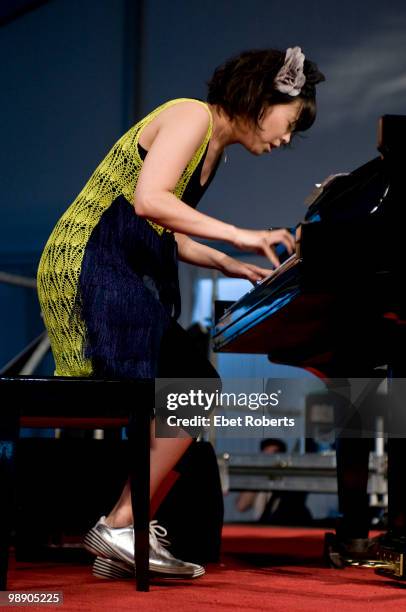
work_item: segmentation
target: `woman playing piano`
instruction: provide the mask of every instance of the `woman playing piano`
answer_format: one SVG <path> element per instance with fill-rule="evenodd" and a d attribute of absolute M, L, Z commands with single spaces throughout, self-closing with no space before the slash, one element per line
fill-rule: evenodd
<path fill-rule="evenodd" d="M 270 270 L 236 260 L 215 249 L 195 241 L 193 237 L 225 241 L 241 250 L 263 254 L 275 267 L 279 263 L 273 247 L 282 242 L 291 253 L 295 242 L 287 230 L 253 230 L 240 228 L 194 210 L 212 180 L 227 146 L 239 143 L 256 156 L 287 145 L 295 133 L 308 129 L 316 119 L 315 85 L 324 79 L 315 64 L 305 58 L 298 46 L 284 51 L 271 49 L 244 52 L 218 67 L 208 85 L 207 102 L 185 98 L 171 100 L 154 109 L 121 137 L 97 168 L 81 192 L 57 223 L 44 249 L 38 269 L 39 297 L 56 364 L 55 375 L 66 376 L 132 378 L 175 377 L 217 378 L 218 374 L 207 360 L 196 352 L 186 333 L 176 322 L 180 309 L 177 260 L 220 270 L 224 275 L 258 281 L 269 275 Z M 133 520 L 128 482 L 109 516 L 101 518 L 85 539 L 85 546 L 104 559 L 98 559 L 99 574 L 115 576 L 122 563 L 133 566 Z M 151 452 L 151 496 L 192 442 L 191 437 L 154 440 Z M 164 529 L 152 521 L 150 531 L 150 569 L 168 575 L 194 577 L 204 573 L 203 567 L 175 559 L 156 538 Z"/>

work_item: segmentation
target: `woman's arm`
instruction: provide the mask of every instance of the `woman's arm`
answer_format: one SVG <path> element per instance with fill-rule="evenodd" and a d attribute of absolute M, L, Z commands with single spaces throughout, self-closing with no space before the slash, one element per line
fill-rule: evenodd
<path fill-rule="evenodd" d="M 244 262 L 239 261 L 214 248 L 202 244 L 180 233 L 175 233 L 175 238 L 177 242 L 179 259 L 184 262 L 207 268 L 216 269 L 228 276 L 247 279 L 253 282 L 261 280 L 271 274 L 272 270 L 263 268 Z"/>
<path fill-rule="evenodd" d="M 175 105 L 166 110 L 145 160 L 138 179 L 134 197 L 134 204 L 137 214 L 147 218 L 176 232 L 213 240 L 223 240 L 243 250 L 254 251 L 266 256 L 277 266 L 279 262 L 271 246 L 282 241 L 291 253 L 294 247 L 292 238 L 287 230 L 267 231 L 244 230 L 211 217 L 195 210 L 180 200 L 172 193 L 183 171 L 203 141 L 209 127 L 209 116 L 207 111 L 202 105 L 191 102 L 183 102 Z"/>
<path fill-rule="evenodd" d="M 221 260 L 227 255 L 218 250 L 198 242 L 183 234 L 177 232 L 175 234 L 175 238 L 177 242 L 179 259 L 184 262 L 207 268 L 218 269 L 221 264 Z"/>
<path fill-rule="evenodd" d="M 137 214 L 160 224 L 172 230 L 204 238 L 223 240 L 232 243 L 236 227 L 210 217 L 195 210 L 180 200 L 172 193 L 182 173 L 204 140 L 209 126 L 209 113 L 202 105 L 191 102 L 183 102 L 175 105 L 166 110 L 143 164 L 136 186 L 134 204 Z"/>

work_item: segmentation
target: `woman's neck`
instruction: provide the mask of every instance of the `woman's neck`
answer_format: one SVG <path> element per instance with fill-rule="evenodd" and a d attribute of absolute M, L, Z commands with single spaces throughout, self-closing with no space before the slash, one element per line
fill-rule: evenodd
<path fill-rule="evenodd" d="M 236 134 L 236 128 L 233 121 L 229 119 L 225 112 L 217 105 L 207 104 L 213 117 L 213 128 L 211 140 L 211 144 L 214 151 L 222 151 L 225 147 L 238 141 Z"/>

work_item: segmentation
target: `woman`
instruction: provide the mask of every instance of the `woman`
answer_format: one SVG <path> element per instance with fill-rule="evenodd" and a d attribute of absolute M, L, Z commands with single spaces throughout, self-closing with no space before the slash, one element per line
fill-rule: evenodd
<path fill-rule="evenodd" d="M 251 230 L 239 228 L 198 212 L 194 208 L 213 178 L 226 147 L 237 142 L 256 156 L 288 144 L 294 133 L 308 129 L 315 119 L 315 85 L 325 79 L 314 64 L 305 59 L 299 47 L 285 51 L 269 50 L 244 52 L 217 68 L 209 84 L 207 103 L 192 99 L 174 99 L 160 106 L 136 124 L 116 143 L 75 200 L 57 223 L 44 249 L 38 271 L 39 297 L 56 364 L 55 375 L 137 378 L 148 377 L 211 378 L 219 376 L 210 364 L 195 352 L 185 332 L 176 322 L 180 309 L 177 260 L 220 270 L 224 275 L 258 281 L 270 274 L 270 270 L 239 261 L 188 236 L 225 241 L 240 249 L 265 255 L 276 266 L 279 262 L 272 245 L 281 243 L 292 253 L 295 242 L 287 230 Z M 97 559 L 98 572 L 113 576 L 121 562 L 133 567 L 133 536 L 130 494 L 128 482 L 119 500 L 107 517 L 102 517 L 84 540 L 87 548 L 105 559 Z M 155 439 L 151 452 L 151 497 L 191 442 L 191 438 Z M 202 567 L 173 558 L 157 538 L 163 530 L 153 522 L 150 531 L 150 570 L 165 574 L 194 577 L 205 573 Z M 182 360 L 174 360 L 171 350 L 174 345 Z"/>

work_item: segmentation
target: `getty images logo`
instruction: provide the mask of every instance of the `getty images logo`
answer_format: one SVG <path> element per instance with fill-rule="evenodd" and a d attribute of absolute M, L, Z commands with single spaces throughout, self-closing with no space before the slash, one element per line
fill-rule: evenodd
<path fill-rule="evenodd" d="M 246 407 L 251 410 L 256 410 L 267 406 L 275 407 L 279 405 L 281 391 L 270 393 L 232 393 L 215 391 L 209 393 L 199 389 L 178 393 L 168 393 L 166 405 L 168 410 L 174 411 L 181 407 L 198 407 L 208 411 L 220 406 L 225 407 Z"/>

